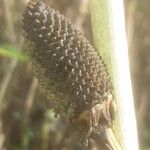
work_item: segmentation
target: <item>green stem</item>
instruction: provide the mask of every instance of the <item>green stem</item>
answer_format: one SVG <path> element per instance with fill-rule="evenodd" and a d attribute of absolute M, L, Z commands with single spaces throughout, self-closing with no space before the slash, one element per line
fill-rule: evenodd
<path fill-rule="evenodd" d="M 114 124 L 113 130 L 116 136 L 115 136 L 119 141 L 122 150 L 138 150 L 138 144 L 137 139 L 136 126 L 134 110 L 133 102 L 129 68 L 128 55 L 125 33 L 123 7 L 123 0 L 118 1 L 114 0 L 91 0 L 90 8 L 91 12 L 92 27 L 93 33 L 93 39 L 95 47 L 104 60 L 111 78 L 113 84 L 114 90 L 113 89 L 114 98 L 116 102 L 117 106 L 117 113 L 116 118 Z M 134 139 L 134 144 L 132 143 Z"/>

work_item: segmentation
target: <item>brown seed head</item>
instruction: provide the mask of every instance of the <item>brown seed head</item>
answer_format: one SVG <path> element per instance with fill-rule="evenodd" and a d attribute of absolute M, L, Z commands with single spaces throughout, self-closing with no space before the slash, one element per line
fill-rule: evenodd
<path fill-rule="evenodd" d="M 108 95 L 112 92 L 112 87 L 109 76 L 107 72 L 106 66 L 93 47 L 80 31 L 79 31 L 77 27 L 72 24 L 71 21 L 66 18 L 58 12 L 52 9 L 47 6 L 42 2 L 36 2 L 38 3 L 29 2 L 23 16 L 22 25 L 27 41 L 33 43 L 34 47 L 32 49 L 27 47 L 28 54 L 32 63 L 34 67 L 35 73 L 45 93 L 48 98 L 51 105 L 55 112 L 59 114 L 65 118 L 76 117 L 82 112 L 88 109 L 91 109 L 94 105 L 106 100 Z"/>

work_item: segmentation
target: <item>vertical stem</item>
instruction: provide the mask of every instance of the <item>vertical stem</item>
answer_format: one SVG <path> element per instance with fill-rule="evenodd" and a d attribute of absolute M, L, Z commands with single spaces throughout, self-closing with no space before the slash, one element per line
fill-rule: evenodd
<path fill-rule="evenodd" d="M 23 137 L 22 142 L 22 144 L 23 148 L 21 149 L 25 150 L 28 149 L 28 144 L 29 140 L 27 134 L 26 136 L 27 131 L 27 127 L 29 122 L 31 110 L 33 105 L 34 99 L 37 89 L 38 84 L 37 79 L 33 78 L 29 91 L 27 97 L 25 101 L 25 106 L 24 111 L 25 109 L 24 113 L 22 125 L 22 131 L 23 129 L 22 133 L 23 131 L 22 139 Z"/>
<path fill-rule="evenodd" d="M 117 115 L 116 120 L 114 124 L 114 131 L 121 145 L 123 150 L 138 150 L 138 145 L 135 116 L 133 100 L 131 84 L 130 77 L 129 63 L 125 29 L 124 13 L 123 4 L 123 0 L 115 1 L 117 0 L 91 0 L 91 14 L 92 24 L 93 36 L 95 47 L 100 54 L 103 58 L 108 68 L 108 72 L 109 72 L 113 83 L 114 91 L 114 98 L 117 104 Z"/>
<path fill-rule="evenodd" d="M 2 113 L 3 106 L 4 104 L 3 105 L 5 95 L 8 88 L 9 83 L 12 77 L 13 72 L 17 65 L 17 60 L 11 60 L 11 61 L 8 67 L 9 68 L 6 72 L 6 73 L 3 78 L 0 82 L 0 149 L 4 148 L 3 147 L 3 146 L 5 139 L 5 135 L 3 134 L 1 113 Z M 5 17 L 5 21 L 7 28 L 7 32 L 8 40 L 13 43 L 15 44 L 16 42 L 16 37 L 14 29 L 13 24 L 12 16 L 9 10 L 10 8 L 10 2 L 9 4 L 8 0 L 3 0 L 4 11 Z M 13 1 L 14 0 L 10 1 L 13 2 Z M 9 32 L 9 37 L 8 35 Z"/>

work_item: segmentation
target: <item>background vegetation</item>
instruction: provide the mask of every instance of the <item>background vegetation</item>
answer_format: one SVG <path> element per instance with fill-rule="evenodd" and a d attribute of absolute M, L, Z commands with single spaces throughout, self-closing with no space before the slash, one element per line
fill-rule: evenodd
<path fill-rule="evenodd" d="M 53 113 L 49 108 L 47 102 L 40 91 L 37 81 L 33 75 L 32 68 L 28 62 L 26 62 L 26 57 L 22 49 L 23 37 L 22 39 L 21 22 L 22 14 L 25 7 L 23 0 L 1 0 L 0 3 L 0 149 L 4 150 L 40 150 L 53 149 L 60 139 L 65 131 L 65 126 L 63 120 L 60 118 L 54 120 Z M 150 150 L 150 115 L 149 111 L 150 105 L 150 57 L 150 1 L 144 0 L 124 0 L 125 4 L 126 24 L 127 34 L 129 46 L 130 62 L 133 86 L 135 103 L 139 134 L 139 138 L 141 150 Z M 47 0 L 48 5 L 58 10 L 73 21 L 84 32 L 86 37 L 92 42 L 91 25 L 89 10 L 89 0 Z M 66 146 L 69 149 L 82 149 L 78 147 L 75 147 L 74 142 L 69 141 Z"/>

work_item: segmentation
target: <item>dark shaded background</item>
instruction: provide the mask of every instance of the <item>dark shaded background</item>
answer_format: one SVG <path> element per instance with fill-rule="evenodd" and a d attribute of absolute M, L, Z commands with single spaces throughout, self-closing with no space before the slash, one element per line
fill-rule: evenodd
<path fill-rule="evenodd" d="M 25 61 L 25 57 L 22 48 L 23 39 L 21 35 L 21 20 L 25 5 L 22 0 L 1 0 L 0 3 L 0 113 L 2 114 L 0 118 L 0 150 L 40 150 L 53 149 L 60 139 L 65 131 L 64 121 L 60 118 L 54 119 L 53 113 L 49 108 L 47 102 L 40 92 L 36 79 L 33 76 L 31 65 Z M 150 102 L 149 100 L 150 96 L 150 1 L 146 0 L 125 0 L 126 27 L 129 46 L 130 62 L 133 86 L 137 121 L 138 123 L 139 138 L 141 150 L 150 150 L 150 112 L 149 114 Z M 86 37 L 92 42 L 91 26 L 89 10 L 89 0 L 49 0 L 47 3 L 52 7 L 59 11 L 72 20 L 72 22 L 78 25 L 80 29 L 84 32 Z M 73 149 L 78 150 L 83 149 L 73 142 L 68 141 L 66 145 L 69 150 Z M 94 150 L 94 143 L 93 146 L 92 150 Z"/>

